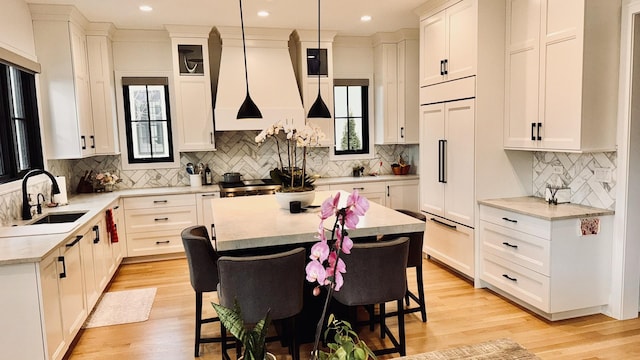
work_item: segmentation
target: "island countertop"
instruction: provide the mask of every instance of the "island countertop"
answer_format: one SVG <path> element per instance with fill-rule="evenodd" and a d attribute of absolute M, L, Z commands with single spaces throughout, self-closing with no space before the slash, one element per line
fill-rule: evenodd
<path fill-rule="evenodd" d="M 280 208 L 275 199 L 275 195 L 265 195 L 254 197 L 237 197 L 212 199 L 212 206 L 218 252 L 272 246 L 308 243 L 317 242 L 316 235 L 320 220 L 320 207 L 312 207 L 301 213 L 293 214 L 287 209 Z M 403 233 L 424 231 L 425 223 L 416 219 L 376 203 L 370 202 L 370 208 L 360 220 L 356 229 L 348 230 L 350 237 L 361 237 L 388 234 Z M 318 206 L 330 196 L 335 195 L 336 191 L 317 191 L 312 206 Z M 340 206 L 344 206 L 348 196 L 347 192 L 341 191 Z M 325 231 L 333 225 L 334 219 L 325 220 Z"/>
<path fill-rule="evenodd" d="M 479 200 L 479 204 L 493 207 L 539 218 L 547 220 L 556 220 L 586 217 L 613 215 L 614 211 L 610 210 L 569 203 L 556 205 L 548 204 L 544 199 L 530 196 L 526 197 L 502 198 L 497 199 Z"/>

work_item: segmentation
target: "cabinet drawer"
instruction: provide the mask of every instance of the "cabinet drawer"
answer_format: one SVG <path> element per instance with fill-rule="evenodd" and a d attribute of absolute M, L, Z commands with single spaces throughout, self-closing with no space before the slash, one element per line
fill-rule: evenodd
<path fill-rule="evenodd" d="M 549 277 L 545 276 L 499 257 L 489 254 L 484 254 L 482 262 L 482 268 L 481 279 L 489 283 L 503 291 L 545 312 L 549 312 L 549 306 L 550 282 Z"/>
<path fill-rule="evenodd" d="M 177 230 L 179 232 L 185 228 L 196 224 L 197 219 L 195 206 L 182 206 L 167 208 L 150 210 L 146 209 L 139 209 L 133 210 L 125 209 L 126 217 L 126 229 L 127 235 L 136 233 L 153 231 L 168 230 Z"/>
<path fill-rule="evenodd" d="M 514 212 L 496 208 L 490 206 L 480 205 L 480 219 L 485 221 L 539 237 L 545 239 L 551 239 L 551 221 L 546 220 L 530 216 Z"/>
<path fill-rule="evenodd" d="M 124 209 L 152 209 L 156 208 L 161 209 L 167 207 L 195 205 L 195 194 L 180 194 L 178 195 L 167 195 L 151 196 L 128 198 L 124 198 Z"/>
<path fill-rule="evenodd" d="M 352 192 L 354 190 L 358 190 L 358 192 L 362 194 L 371 193 L 386 193 L 386 184 L 383 182 L 368 182 L 364 183 L 359 183 L 343 184 L 331 185 L 331 190 L 343 190 L 348 192 Z"/>
<path fill-rule="evenodd" d="M 437 223 L 431 218 L 427 220 L 425 228 L 424 251 L 429 255 L 468 276 L 472 278 L 475 276 L 474 271 L 474 233 L 473 229 L 458 224 L 455 228 Z"/>
<path fill-rule="evenodd" d="M 550 241 L 517 231 L 482 220 L 480 223 L 480 239 L 483 253 L 490 253 L 547 276 L 550 276 Z"/>
<path fill-rule="evenodd" d="M 131 235 L 128 235 L 127 242 L 127 251 L 129 257 L 154 255 L 172 253 L 184 252 L 180 231 L 153 231 L 155 232 L 150 232 Z"/>

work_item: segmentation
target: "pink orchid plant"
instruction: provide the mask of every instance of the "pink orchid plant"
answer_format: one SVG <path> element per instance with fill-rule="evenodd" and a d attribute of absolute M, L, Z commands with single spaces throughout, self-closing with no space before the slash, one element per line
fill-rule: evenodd
<path fill-rule="evenodd" d="M 367 199 L 359 195 L 356 189 L 348 196 L 346 207 L 339 208 L 340 193 L 325 200 L 322 205 L 320 215 L 321 220 L 318 227 L 318 237 L 320 241 L 312 246 L 310 257 L 311 261 L 306 265 L 306 278 L 310 283 L 319 283 L 312 292 L 316 297 L 320 294 L 322 286 L 326 287 L 328 291 L 323 310 L 316 329 L 313 358 L 317 358 L 320 335 L 329 302 L 334 291 L 339 291 L 344 282 L 343 275 L 346 271 L 346 265 L 340 257 L 342 253 L 349 255 L 354 242 L 348 236 L 347 229 L 355 229 L 359 221 L 359 217 L 364 215 L 369 208 L 369 203 Z M 331 240 L 327 239 L 324 227 L 324 221 L 335 215 L 335 221 L 331 230 Z"/>

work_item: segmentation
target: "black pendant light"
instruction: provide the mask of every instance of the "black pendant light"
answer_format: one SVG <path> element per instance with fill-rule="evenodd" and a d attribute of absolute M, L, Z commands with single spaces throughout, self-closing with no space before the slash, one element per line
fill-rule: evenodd
<path fill-rule="evenodd" d="M 314 103 L 311 107 L 308 114 L 307 118 L 331 118 L 331 113 L 322 99 L 320 91 L 320 71 L 318 71 L 318 94 L 316 99 Z M 321 59 L 320 54 L 320 0 L 318 0 L 318 55 L 318 69 L 320 69 L 320 63 Z"/>
<path fill-rule="evenodd" d="M 247 60 L 245 38 L 242 5 L 242 0 L 239 0 L 240 8 L 241 27 L 242 33 L 242 38 L 244 58 L 245 79 L 246 85 L 246 95 L 245 99 L 240 108 L 237 115 L 237 119 L 256 118 L 262 118 L 262 114 L 256 105 L 251 98 L 249 92 L 248 79 L 247 64 Z"/>

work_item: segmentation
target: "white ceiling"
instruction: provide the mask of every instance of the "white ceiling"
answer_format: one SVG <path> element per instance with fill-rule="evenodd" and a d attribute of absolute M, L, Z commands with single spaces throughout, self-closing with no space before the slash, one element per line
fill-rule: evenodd
<path fill-rule="evenodd" d="M 24 0 L 28 3 L 63 4 L 72 4 L 92 22 L 110 22 L 120 29 L 162 29 L 164 24 L 178 24 L 224 26 L 240 26 L 239 0 Z M 370 35 L 376 32 L 389 32 L 404 28 L 417 28 L 419 19 L 414 10 L 427 0 L 322 0 L 321 5 L 321 29 L 338 31 L 340 35 Z M 316 0 L 243 0 L 244 21 L 246 27 L 275 27 L 297 29 L 317 29 L 317 8 L 318 4 Z M 152 6 L 154 10 L 149 13 L 142 12 L 137 8 L 143 4 Z M 266 10 L 272 14 L 266 18 L 257 17 L 257 11 Z M 366 24 L 360 21 L 361 15 L 370 15 L 373 19 Z"/>

